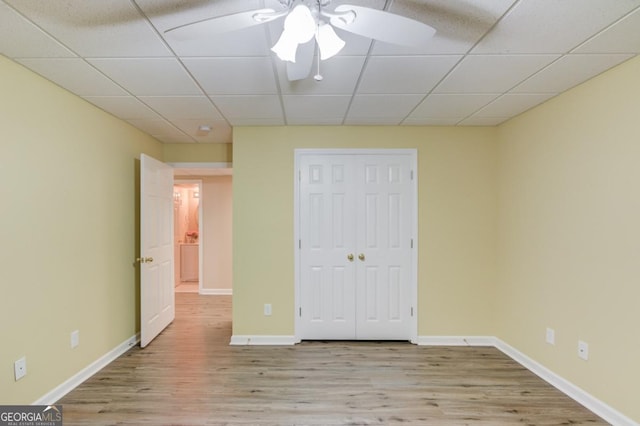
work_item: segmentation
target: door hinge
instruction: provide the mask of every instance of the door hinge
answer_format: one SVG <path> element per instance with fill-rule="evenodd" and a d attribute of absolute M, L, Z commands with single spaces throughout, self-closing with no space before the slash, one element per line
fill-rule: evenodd
<path fill-rule="evenodd" d="M 414 315 L 414 309 L 415 308 L 411 307 L 411 317 L 415 316 Z"/>
<path fill-rule="evenodd" d="M 302 315 L 301 310 L 301 306 L 299 309 L 299 315 L 301 318 Z"/>
<path fill-rule="evenodd" d="M 412 169 L 410 172 L 410 179 L 413 180 L 414 180 L 414 172 Z"/>
<path fill-rule="evenodd" d="M 299 249 L 301 249 L 301 240 L 299 240 Z"/>
<path fill-rule="evenodd" d="M 410 244 L 410 245 L 413 250 L 414 246 L 414 241 L 415 240 L 411 239 Z"/>
<path fill-rule="evenodd" d="M 298 178 L 300 182 L 301 180 L 301 170 L 299 170 L 298 174 Z"/>

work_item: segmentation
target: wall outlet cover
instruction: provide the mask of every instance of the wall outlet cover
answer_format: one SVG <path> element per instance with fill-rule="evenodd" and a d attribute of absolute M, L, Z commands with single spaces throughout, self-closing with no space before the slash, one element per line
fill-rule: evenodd
<path fill-rule="evenodd" d="M 549 344 L 554 345 L 555 343 L 555 333 L 554 329 L 550 328 L 547 328 L 546 331 L 546 342 Z"/>
<path fill-rule="evenodd" d="M 15 380 L 17 381 L 18 380 L 25 376 L 27 373 L 26 361 L 26 357 L 22 357 L 14 363 Z"/>
<path fill-rule="evenodd" d="M 578 356 L 585 361 L 588 360 L 589 354 L 589 348 L 587 343 L 583 341 L 579 341 L 578 344 Z"/>

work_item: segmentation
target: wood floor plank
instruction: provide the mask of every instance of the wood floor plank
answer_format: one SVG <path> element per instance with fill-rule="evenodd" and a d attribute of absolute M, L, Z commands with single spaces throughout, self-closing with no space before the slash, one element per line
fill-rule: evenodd
<path fill-rule="evenodd" d="M 291 347 L 257 346 L 229 346 L 231 334 L 231 297 L 178 293 L 176 297 L 176 320 L 145 349 L 133 348 L 60 400 L 66 425 L 369 425 L 396 424 L 443 425 L 606 425 L 604 421 L 542 380 L 496 349 L 488 347 L 421 347 L 398 342 L 307 342 Z"/>

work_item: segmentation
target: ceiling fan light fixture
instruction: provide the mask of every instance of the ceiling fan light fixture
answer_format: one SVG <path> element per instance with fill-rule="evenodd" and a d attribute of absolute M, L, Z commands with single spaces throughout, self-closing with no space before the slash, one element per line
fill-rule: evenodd
<path fill-rule="evenodd" d="M 335 32 L 331 25 L 321 24 L 318 28 L 318 32 L 316 35 L 316 39 L 320 53 L 321 60 L 325 60 L 334 56 L 342 50 L 346 44 Z"/>
<path fill-rule="evenodd" d="M 275 52 L 279 59 L 283 61 L 287 61 L 295 63 L 296 54 L 298 46 L 297 40 L 293 37 L 291 33 L 284 31 L 280 37 L 278 41 L 271 49 L 274 53 Z"/>
<path fill-rule="evenodd" d="M 275 52 L 280 59 L 286 61 L 295 62 L 295 58 L 298 45 L 306 43 L 312 39 L 316 32 L 316 23 L 310 9 L 305 5 L 299 4 L 289 13 L 285 19 L 284 25 L 284 29 L 277 43 L 270 49 Z"/>

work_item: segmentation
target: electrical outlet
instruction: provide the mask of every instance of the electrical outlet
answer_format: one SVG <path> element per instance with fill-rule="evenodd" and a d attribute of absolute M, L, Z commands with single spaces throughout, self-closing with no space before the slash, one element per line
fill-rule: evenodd
<path fill-rule="evenodd" d="M 587 343 L 583 341 L 579 341 L 578 344 L 578 355 L 581 359 L 586 360 L 588 360 L 589 354 L 589 350 L 588 345 Z"/>
<path fill-rule="evenodd" d="M 546 343 L 553 345 L 555 345 L 555 333 L 554 329 L 550 328 L 547 328 L 546 331 Z"/>
<path fill-rule="evenodd" d="M 272 305 L 270 304 L 265 304 L 264 307 L 264 315 L 267 316 L 271 316 L 272 314 Z"/>
<path fill-rule="evenodd" d="M 71 347 L 72 349 L 77 347 L 79 344 L 79 330 L 76 330 L 71 333 L 70 340 Z"/>
<path fill-rule="evenodd" d="M 15 380 L 17 381 L 23 377 L 27 374 L 26 359 L 26 357 L 22 357 L 14 363 Z"/>

